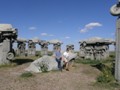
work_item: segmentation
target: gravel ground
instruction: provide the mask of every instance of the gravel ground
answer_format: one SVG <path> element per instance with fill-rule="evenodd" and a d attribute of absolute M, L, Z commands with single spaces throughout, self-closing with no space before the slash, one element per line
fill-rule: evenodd
<path fill-rule="evenodd" d="M 100 73 L 97 69 L 88 65 L 79 64 L 75 64 L 74 67 L 72 67 L 71 66 L 70 71 L 63 70 L 62 72 L 60 71 L 53 71 L 46 73 L 39 73 L 35 74 L 34 72 L 34 77 L 24 78 L 20 77 L 20 76 L 24 71 L 25 73 L 24 69 L 30 65 L 30 63 L 26 63 L 26 64 L 19 65 L 15 67 L 10 67 L 0 68 L 0 90 L 110 90 L 108 89 L 103 89 L 102 87 L 98 87 L 94 86 L 95 81 L 96 83 L 96 78 Z"/>

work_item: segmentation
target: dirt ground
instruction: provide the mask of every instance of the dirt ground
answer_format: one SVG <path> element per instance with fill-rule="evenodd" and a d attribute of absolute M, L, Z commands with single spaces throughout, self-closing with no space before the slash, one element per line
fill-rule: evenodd
<path fill-rule="evenodd" d="M 30 65 L 30 61 L 29 63 L 22 64 L 14 67 L 6 67 L 0 68 L 0 90 L 110 90 L 105 88 L 99 87 L 97 87 L 93 84 L 96 82 L 96 78 L 100 73 L 100 71 L 95 68 L 88 65 L 78 64 L 74 64 L 74 67 L 71 68 L 70 71 L 63 70 L 62 72 L 60 71 L 53 71 L 45 73 L 40 73 L 34 74 L 34 77 L 24 78 L 20 77 L 20 76 L 24 71 L 25 73 L 24 69 L 28 67 Z M 118 89 L 113 89 L 116 90 Z"/>

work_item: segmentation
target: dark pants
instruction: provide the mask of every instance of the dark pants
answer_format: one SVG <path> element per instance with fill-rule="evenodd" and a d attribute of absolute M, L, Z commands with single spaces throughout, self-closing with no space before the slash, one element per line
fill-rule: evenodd
<path fill-rule="evenodd" d="M 56 62 L 57 60 L 59 70 L 62 70 L 61 59 L 62 58 L 58 59 L 56 57 Z"/>

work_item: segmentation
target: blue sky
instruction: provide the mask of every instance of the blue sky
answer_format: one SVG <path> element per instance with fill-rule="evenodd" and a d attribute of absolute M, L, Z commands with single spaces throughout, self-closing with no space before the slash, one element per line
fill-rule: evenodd
<path fill-rule="evenodd" d="M 9 23 L 13 25 L 13 27 L 18 28 L 18 37 L 23 38 L 29 39 L 34 38 L 38 38 L 42 40 L 50 40 L 57 39 L 61 40 L 64 44 L 63 45 L 63 49 L 65 48 L 66 44 L 70 44 L 73 43 L 78 51 L 79 47 L 78 41 L 85 39 L 92 37 L 112 38 L 114 39 L 115 37 L 115 29 L 116 17 L 111 16 L 109 12 L 110 7 L 118 1 L 116 0 L 0 0 L 0 23 Z"/>

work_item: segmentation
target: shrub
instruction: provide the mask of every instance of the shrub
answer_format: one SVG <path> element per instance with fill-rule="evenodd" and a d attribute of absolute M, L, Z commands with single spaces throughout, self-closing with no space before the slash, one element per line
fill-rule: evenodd
<path fill-rule="evenodd" d="M 114 77 L 112 75 L 108 74 L 101 74 L 101 75 L 97 77 L 97 82 L 104 83 L 108 83 L 114 81 Z"/>
<path fill-rule="evenodd" d="M 107 83 L 111 82 L 115 80 L 113 75 L 112 74 L 112 67 L 111 66 L 107 66 L 103 64 L 100 64 L 102 67 L 98 69 L 101 69 L 102 73 L 101 75 L 97 77 L 97 81 L 103 83 Z"/>

